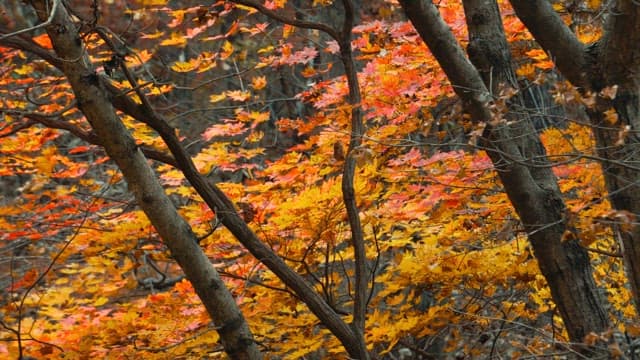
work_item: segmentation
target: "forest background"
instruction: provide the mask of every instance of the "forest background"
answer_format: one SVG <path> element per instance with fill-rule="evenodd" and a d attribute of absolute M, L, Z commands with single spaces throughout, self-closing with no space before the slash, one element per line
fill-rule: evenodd
<path fill-rule="evenodd" d="M 640 10 L 634 1 L 461 1 L 249 0 L 200 2 L 152 0 L 124 1 L 0 1 L 0 308 L 0 356 L 15 358 L 341 358 L 376 359 L 570 356 L 576 358 L 633 358 L 639 347 L 640 252 L 638 147 Z"/>

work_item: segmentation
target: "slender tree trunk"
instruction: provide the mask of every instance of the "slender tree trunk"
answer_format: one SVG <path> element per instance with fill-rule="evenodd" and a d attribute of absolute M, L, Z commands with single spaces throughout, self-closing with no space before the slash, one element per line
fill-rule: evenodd
<path fill-rule="evenodd" d="M 596 93 L 596 105 L 588 109 L 599 157 L 612 206 L 619 213 L 613 218 L 619 222 L 613 228 L 620 243 L 625 262 L 625 267 L 633 294 L 636 309 L 640 314 L 640 224 L 637 219 L 640 212 L 640 148 L 640 57 L 640 6 L 637 1 L 619 0 L 610 2 L 602 39 L 596 43 L 586 46 L 580 42 L 546 0 L 511 0 L 511 4 L 519 17 L 546 51 L 552 54 L 557 67 L 566 78 L 584 94 Z M 617 121 L 605 113 L 613 109 L 617 115 Z"/>
<path fill-rule="evenodd" d="M 540 268 L 548 283 L 553 298 L 563 319 L 571 341 L 582 342 L 588 333 L 605 331 L 609 324 L 603 301 L 593 279 L 588 254 L 576 241 L 561 242 L 566 226 L 564 217 L 565 205 L 544 149 L 528 117 L 507 114 L 505 120 L 515 120 L 508 125 L 500 119 L 500 109 L 493 115 L 489 108 L 489 85 L 493 94 L 499 94 L 501 90 L 509 88 L 517 89 L 517 84 L 497 5 L 494 0 L 476 0 L 464 1 L 470 37 L 468 52 L 474 68 L 465 58 L 457 43 L 431 1 L 399 0 L 405 12 L 442 66 L 459 96 L 464 100 L 475 122 L 486 124 L 483 136 L 484 143 L 506 191 L 527 232 Z M 524 99 L 517 95 L 505 102 L 504 106 L 522 106 Z M 494 102 L 498 104 L 503 100 L 496 98 Z"/>
<path fill-rule="evenodd" d="M 72 87 L 80 109 L 86 117 L 109 156 L 114 160 L 122 172 L 137 202 L 156 229 L 176 260 L 190 280 L 216 326 L 227 354 L 233 359 L 261 359 L 262 357 L 245 320 L 231 294 L 198 244 L 197 239 L 190 227 L 179 214 L 159 183 L 155 174 L 132 137 L 118 117 L 108 95 L 87 54 L 76 26 L 60 1 L 55 2 L 56 6 L 52 9 L 53 2 L 37 0 L 31 1 L 41 21 L 46 21 L 55 10 L 55 15 L 46 29 L 57 55 L 62 60 L 58 62 L 60 70 L 64 73 Z"/>

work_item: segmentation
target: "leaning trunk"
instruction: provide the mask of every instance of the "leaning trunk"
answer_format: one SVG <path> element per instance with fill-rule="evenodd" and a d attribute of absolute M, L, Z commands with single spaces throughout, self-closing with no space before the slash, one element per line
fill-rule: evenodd
<path fill-rule="evenodd" d="M 56 11 L 51 22 L 46 28 L 60 62 L 60 70 L 65 74 L 73 89 L 79 108 L 86 117 L 109 156 L 114 160 L 123 174 L 137 202 L 156 229 L 178 263 L 182 268 L 215 323 L 226 352 L 233 359 L 260 359 L 261 355 L 245 320 L 233 298 L 216 271 L 198 244 L 197 239 L 188 223 L 181 217 L 159 183 L 155 174 L 127 129 L 119 119 L 111 103 L 101 79 L 97 74 L 86 53 L 80 35 L 65 8 L 56 0 L 56 8 L 51 9 L 53 2 L 41 1 L 31 2 L 43 22 L 50 16 L 49 11 Z"/>
<path fill-rule="evenodd" d="M 468 53 L 471 60 L 481 73 L 486 86 L 493 84 L 492 94 L 499 94 L 511 87 L 518 92 L 505 102 L 508 111 L 504 118 L 510 125 L 486 126 L 484 134 L 485 145 L 510 200 L 521 220 L 527 233 L 540 269 L 546 280 L 572 342 L 583 342 L 585 336 L 591 332 L 599 333 L 605 331 L 609 324 L 603 300 L 593 278 L 592 269 L 587 251 L 580 246 L 577 239 L 562 241 L 566 229 L 565 204 L 544 148 L 527 112 L 525 95 L 519 89 L 503 27 L 498 6 L 495 1 L 477 0 L 463 0 L 469 33 Z M 533 114 L 538 109 L 531 109 Z"/>
<path fill-rule="evenodd" d="M 597 74 L 602 74 L 602 78 L 595 76 L 592 80 L 594 90 L 599 91 L 603 88 L 609 88 L 600 94 L 595 111 L 591 111 L 591 119 L 595 135 L 598 154 L 602 160 L 602 166 L 611 206 L 619 212 L 612 217 L 616 222 L 614 232 L 621 245 L 626 270 L 633 294 L 636 309 L 640 314 L 640 226 L 637 218 L 640 213 L 640 139 L 638 133 L 640 129 L 640 49 L 638 45 L 640 41 L 640 7 L 635 1 L 618 1 L 611 4 L 611 13 L 605 27 L 605 34 L 599 44 L 595 47 L 597 59 Z M 605 116 L 605 112 L 614 109 L 618 119 Z M 615 89 L 615 95 L 611 95 Z"/>
<path fill-rule="evenodd" d="M 611 219 L 619 221 L 613 228 L 621 247 L 625 262 L 625 267 L 633 294 L 636 310 L 640 313 L 640 227 L 636 218 L 640 212 L 640 155 L 638 151 L 640 138 L 637 134 L 640 129 L 640 49 L 640 7 L 636 1 L 618 0 L 609 3 L 603 37 L 597 42 L 586 46 L 580 42 L 546 0 L 510 0 L 517 15 L 544 49 L 553 55 L 557 67 L 566 78 L 584 94 L 596 93 L 596 104 L 587 109 L 595 136 L 597 149 L 612 207 L 618 212 Z"/>
<path fill-rule="evenodd" d="M 603 332 L 608 326 L 608 318 L 600 295 L 593 279 L 588 254 L 574 241 L 561 242 L 566 228 L 564 216 L 565 205 L 544 149 L 527 115 L 508 114 L 506 120 L 515 120 L 509 125 L 497 118 L 501 114 L 492 114 L 489 108 L 489 100 L 483 94 L 491 90 L 492 95 L 509 88 L 517 89 L 517 83 L 511 65 L 510 51 L 506 42 L 496 1 L 464 1 L 470 37 L 468 53 L 475 67 L 469 64 L 460 50 L 452 48 L 451 44 L 456 42 L 431 1 L 400 0 L 406 13 L 447 74 L 458 94 L 465 102 L 475 122 L 486 124 L 483 141 L 502 182 L 508 196 L 526 229 L 541 271 L 546 279 L 572 342 L 582 342 L 589 332 Z M 521 106 L 526 102 L 519 94 L 506 101 L 504 107 Z M 443 38 L 444 34 L 450 39 Z"/>

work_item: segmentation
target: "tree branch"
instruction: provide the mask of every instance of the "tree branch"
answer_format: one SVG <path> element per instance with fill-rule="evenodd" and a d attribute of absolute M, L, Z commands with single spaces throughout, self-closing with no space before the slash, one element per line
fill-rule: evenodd
<path fill-rule="evenodd" d="M 467 58 L 465 53 L 448 26 L 441 17 L 438 8 L 429 0 L 399 0 L 405 13 L 429 48 L 451 82 L 456 93 L 463 101 L 466 109 L 475 121 L 488 122 L 493 118 L 486 105 L 491 99 L 490 94 L 477 70 Z"/>
<path fill-rule="evenodd" d="M 50 14 L 46 21 L 34 26 L 9 33 L 0 36 L 0 41 L 4 40 L 4 39 L 22 34 L 28 32 L 49 26 L 54 18 L 57 12 L 58 7 L 60 6 L 61 0 L 53 0 L 53 3 L 51 7 Z"/>
<path fill-rule="evenodd" d="M 147 101 L 142 100 L 142 104 L 137 104 L 128 97 L 124 96 L 120 90 L 106 83 L 106 88 L 111 94 L 112 104 L 119 110 L 150 126 L 161 136 L 176 160 L 178 167 L 208 206 L 218 214 L 221 222 L 240 242 L 255 257 L 272 271 L 305 302 L 309 308 L 322 322 L 344 345 L 348 352 L 354 352 L 355 337 L 353 332 L 337 313 L 309 286 L 303 278 L 289 267 L 271 248 L 264 244 L 239 215 L 232 201 L 215 184 L 211 183 L 203 176 L 198 171 L 190 156 L 183 147 L 176 135 L 174 130 L 163 117 L 152 108 Z M 132 82 L 133 87 L 136 83 L 135 79 L 123 62 L 121 69 Z M 145 95 L 139 91 L 140 99 L 146 99 Z"/>
<path fill-rule="evenodd" d="M 548 0 L 509 0 L 518 17 L 525 25 L 540 45 L 549 55 L 563 75 L 576 86 L 585 89 L 590 89 L 589 73 L 587 69 L 588 63 L 584 44 L 580 42 L 572 31 L 564 22 L 553 8 Z"/>
<path fill-rule="evenodd" d="M 358 81 L 356 68 L 351 46 L 351 35 L 355 17 L 355 9 L 351 0 L 342 0 L 344 11 L 344 17 L 341 32 L 337 31 L 331 27 L 320 23 L 303 21 L 289 18 L 267 8 L 255 0 L 233 0 L 237 3 L 252 7 L 269 17 L 283 23 L 303 28 L 316 29 L 324 32 L 338 42 L 340 49 L 340 58 L 345 68 L 345 73 L 349 88 L 349 103 L 351 107 L 351 129 L 348 155 L 345 160 L 341 185 L 344 202 L 351 231 L 352 243 L 354 250 L 355 278 L 355 290 L 352 327 L 356 336 L 350 341 L 349 345 L 343 342 L 350 355 L 363 360 L 369 357 L 363 337 L 365 326 L 368 286 L 368 273 L 366 267 L 366 251 L 364 241 L 364 236 L 355 196 L 354 183 L 356 164 L 355 153 L 361 145 L 365 130 L 363 122 L 360 87 Z"/>
<path fill-rule="evenodd" d="M 231 0 L 234 2 L 243 5 L 251 7 L 257 10 L 261 13 L 273 19 L 286 24 L 302 28 L 319 30 L 324 32 L 337 41 L 341 38 L 340 34 L 333 28 L 325 24 L 289 18 L 274 10 L 269 9 L 259 2 L 255 0 Z"/>

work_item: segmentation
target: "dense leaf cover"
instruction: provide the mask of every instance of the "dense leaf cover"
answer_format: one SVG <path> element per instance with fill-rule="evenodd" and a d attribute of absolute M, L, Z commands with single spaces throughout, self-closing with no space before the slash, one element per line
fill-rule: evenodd
<path fill-rule="evenodd" d="M 472 357 L 489 354 L 508 357 L 565 352 L 566 335 L 520 225 L 487 156 L 476 140 L 480 130 L 463 115 L 449 82 L 412 27 L 399 16 L 391 0 L 380 5 L 377 16 L 364 16 L 354 29 L 352 45 L 358 59 L 366 132 L 354 155 L 358 163 L 354 186 L 365 237 L 370 285 L 365 338 L 370 350 L 383 356 L 409 350 L 418 357 L 439 346 L 447 353 Z M 334 56 L 338 45 L 316 31 L 280 24 L 247 7 L 224 2 L 203 6 L 153 0 L 117 1 L 102 4 L 97 22 L 126 40 L 126 55 L 122 59 L 96 32 L 85 32 L 86 50 L 100 73 L 110 76 L 110 83 L 140 102 L 114 62 L 123 61 L 140 76 L 138 87 L 175 126 L 201 172 L 208 175 L 233 200 L 252 229 L 295 270 L 304 276 L 337 312 L 348 318 L 353 296 L 353 253 L 340 182 L 350 131 L 351 106 L 346 99 L 349 89 Z M 0 325 L 0 356 L 30 355 L 40 358 L 224 358 L 218 336 L 197 296 L 141 211 L 135 207 L 119 172 L 99 148 L 61 72 L 32 54 L 3 47 L 0 58 L 0 170 L 3 191 L 0 206 Z M 154 166 L 167 191 L 200 238 L 200 243 L 231 289 L 263 351 L 274 358 L 344 358 L 344 348 L 293 293 L 219 225 L 220 215 L 208 208 L 175 166 L 154 160 Z M 609 224 L 630 222 L 627 213 L 611 211 L 599 166 L 594 161 L 591 131 L 569 111 L 559 124 L 540 133 L 565 196 L 572 230 L 566 234 L 590 249 L 598 283 L 608 296 L 617 332 L 640 336 L 617 248 Z M 584 105 L 584 99 L 567 84 L 550 78 L 554 66 L 506 5 L 501 3 L 506 31 L 519 65 L 519 77 L 550 86 L 558 104 L 572 110 Z M 167 154 L 164 143 L 148 126 L 121 115 L 140 147 Z M 463 44 L 467 39 L 464 14 L 458 1 L 440 1 L 441 14 Z M 52 48 L 47 35 L 33 30 L 27 38 L 44 51 Z M 585 41 L 599 37 L 596 22 L 579 27 Z M 332 1 L 314 1 L 308 12 L 319 15 Z M 92 21 L 92 9 L 79 7 L 79 14 Z M 269 1 L 270 8 L 285 7 L 284 1 Z"/>

